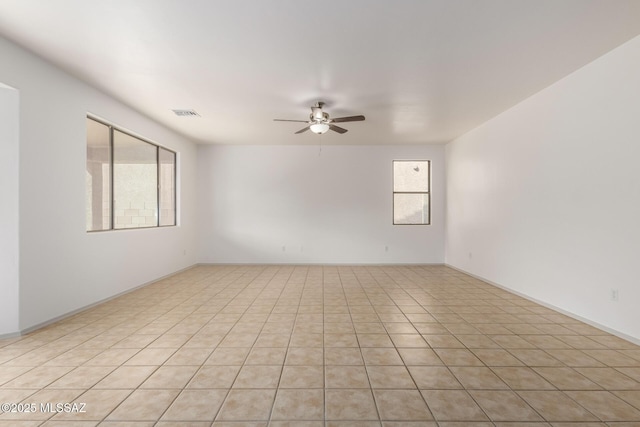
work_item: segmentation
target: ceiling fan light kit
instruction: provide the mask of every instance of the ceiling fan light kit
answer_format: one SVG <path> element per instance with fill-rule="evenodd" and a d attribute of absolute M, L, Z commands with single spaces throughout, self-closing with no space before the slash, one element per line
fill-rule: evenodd
<path fill-rule="evenodd" d="M 332 123 L 340 123 L 358 121 L 364 121 L 365 117 L 362 115 L 345 117 L 330 119 L 329 114 L 323 111 L 324 102 L 318 102 L 313 106 L 311 108 L 311 113 L 308 121 L 300 120 L 278 119 L 274 119 L 274 121 L 297 122 L 309 124 L 304 128 L 294 133 L 299 134 L 310 130 L 316 134 L 323 134 L 330 130 L 342 134 L 346 133 L 349 130 L 335 125 Z"/>
<path fill-rule="evenodd" d="M 318 134 L 323 134 L 327 132 L 330 128 L 329 124 L 323 123 L 314 123 L 309 126 L 310 129 L 313 133 Z"/>

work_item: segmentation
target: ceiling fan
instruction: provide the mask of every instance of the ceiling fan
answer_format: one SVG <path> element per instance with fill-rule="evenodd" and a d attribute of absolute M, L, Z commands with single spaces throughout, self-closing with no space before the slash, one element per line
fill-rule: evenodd
<path fill-rule="evenodd" d="M 323 134 L 330 130 L 343 134 L 347 132 L 347 129 L 337 126 L 333 123 L 339 123 L 359 121 L 364 121 L 365 117 L 361 115 L 337 118 L 330 118 L 328 113 L 323 111 L 324 102 L 318 102 L 313 106 L 311 108 L 311 113 L 308 121 L 300 120 L 274 119 L 274 121 L 295 122 L 306 123 L 309 125 L 294 133 L 299 134 L 310 130 L 314 133 L 319 134 Z"/>

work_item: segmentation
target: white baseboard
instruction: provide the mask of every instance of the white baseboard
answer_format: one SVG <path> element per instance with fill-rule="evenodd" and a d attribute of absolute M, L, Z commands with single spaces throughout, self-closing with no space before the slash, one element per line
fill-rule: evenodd
<path fill-rule="evenodd" d="M 0 340 L 10 339 L 22 336 L 60 321 L 84 311 L 119 297 L 167 278 L 188 270 L 196 266 L 196 264 L 190 266 L 145 283 L 103 299 L 71 311 L 56 317 L 21 330 L 16 332 L 0 335 Z"/>
<path fill-rule="evenodd" d="M 457 267 L 447 264 L 444 265 L 448 267 L 499 288 L 513 294 L 521 297 L 545 307 L 582 322 L 630 342 L 637 345 L 640 345 L 640 339 L 621 332 L 568 311 L 554 305 L 514 290 L 503 285 L 499 284 L 480 276 L 474 274 Z"/>
<path fill-rule="evenodd" d="M 251 266 L 339 266 L 347 267 L 352 266 L 356 267 L 369 266 L 383 266 L 387 267 L 398 266 L 400 267 L 405 266 L 411 266 L 415 267 L 424 266 L 445 266 L 445 263 L 426 263 L 422 262 L 418 263 L 318 263 L 312 262 L 290 263 L 252 263 L 240 262 L 236 263 L 232 262 L 225 262 L 221 263 L 213 262 L 202 262 L 195 265 L 200 266 L 244 266 L 242 265 Z"/>

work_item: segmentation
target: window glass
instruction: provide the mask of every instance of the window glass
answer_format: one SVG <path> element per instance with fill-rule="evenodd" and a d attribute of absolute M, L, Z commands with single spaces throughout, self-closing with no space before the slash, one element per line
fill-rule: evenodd
<path fill-rule="evenodd" d="M 110 127 L 91 119 L 87 119 L 86 187 L 86 229 L 90 231 L 111 230 L 111 158 Z"/>
<path fill-rule="evenodd" d="M 429 192 L 429 161 L 396 161 L 394 164 L 394 192 Z"/>
<path fill-rule="evenodd" d="M 176 225 L 175 214 L 176 210 L 175 206 L 176 200 L 175 186 L 176 154 L 163 148 L 159 148 L 159 162 L 160 170 L 159 175 L 160 185 L 159 189 L 160 205 L 160 215 L 159 226 Z"/>
<path fill-rule="evenodd" d="M 426 193 L 394 193 L 394 224 L 429 224 L 429 195 Z"/>
<path fill-rule="evenodd" d="M 114 129 L 113 171 L 114 187 L 114 208 L 115 214 L 114 229 L 145 227 L 153 227 L 158 225 L 158 180 L 157 153 L 158 147 Z"/>

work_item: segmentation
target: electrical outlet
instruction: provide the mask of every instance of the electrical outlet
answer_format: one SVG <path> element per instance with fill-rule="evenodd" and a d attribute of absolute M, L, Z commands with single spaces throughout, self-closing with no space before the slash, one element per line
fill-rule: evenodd
<path fill-rule="evenodd" d="M 611 289 L 610 292 L 610 300 L 613 301 L 618 301 L 619 299 L 619 290 L 617 289 Z"/>

